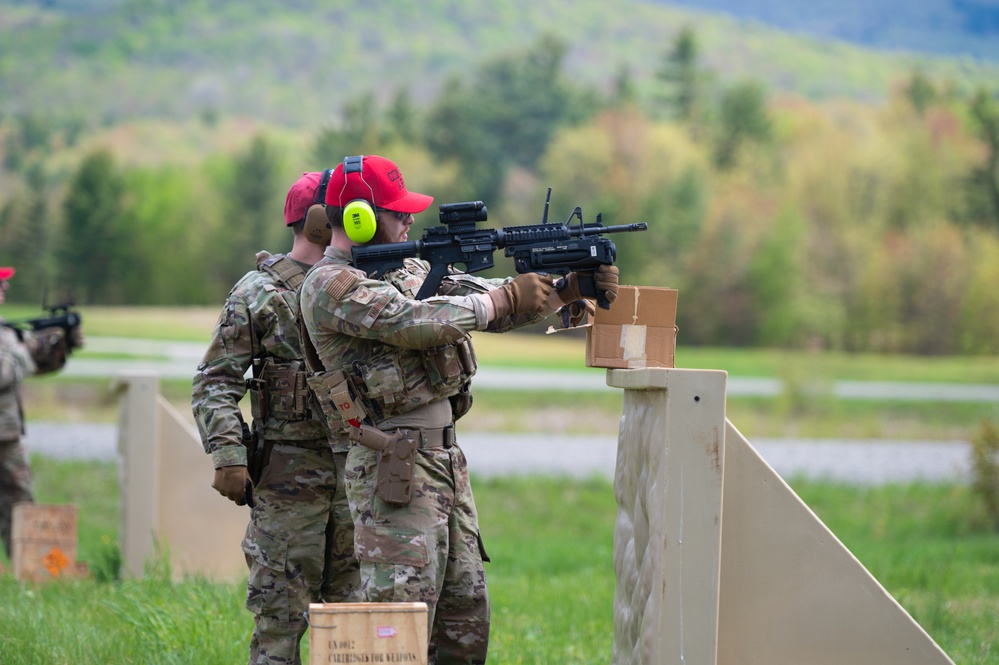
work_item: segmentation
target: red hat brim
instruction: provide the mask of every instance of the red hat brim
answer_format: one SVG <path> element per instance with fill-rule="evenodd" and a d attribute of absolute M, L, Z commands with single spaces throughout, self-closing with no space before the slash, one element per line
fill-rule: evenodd
<path fill-rule="evenodd" d="M 16 270 L 12 267 L 0 267 L 0 280 L 7 280 L 14 276 Z"/>
<path fill-rule="evenodd" d="M 427 209 L 431 205 L 434 200 L 432 196 L 422 194 L 414 192 L 408 192 L 404 196 L 394 201 L 384 203 L 381 207 L 392 211 L 415 214 L 420 213 Z"/>

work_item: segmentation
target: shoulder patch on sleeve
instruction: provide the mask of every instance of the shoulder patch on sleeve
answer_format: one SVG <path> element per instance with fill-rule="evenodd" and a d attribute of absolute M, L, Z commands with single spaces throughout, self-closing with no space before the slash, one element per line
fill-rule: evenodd
<path fill-rule="evenodd" d="M 360 304 L 368 304 L 375 298 L 376 292 L 364 286 L 360 286 L 351 296 L 351 300 Z"/>
<path fill-rule="evenodd" d="M 358 280 L 357 276 L 347 270 L 341 270 L 334 278 L 327 283 L 325 290 L 330 297 L 336 300 L 342 299 Z"/>
<path fill-rule="evenodd" d="M 367 313 L 360 323 L 364 326 L 370 328 L 378 318 L 379 315 L 382 311 L 389 303 L 391 299 L 384 295 L 374 299 L 374 301 L 370 305 Z"/>

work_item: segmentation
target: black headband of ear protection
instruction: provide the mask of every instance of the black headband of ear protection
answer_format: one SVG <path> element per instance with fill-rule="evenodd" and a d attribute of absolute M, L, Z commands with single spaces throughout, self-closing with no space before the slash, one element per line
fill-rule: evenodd
<path fill-rule="evenodd" d="M 314 195 L 314 203 L 325 205 L 325 200 L 328 184 L 332 174 L 335 169 L 325 169 L 322 174 L 321 181 Z"/>

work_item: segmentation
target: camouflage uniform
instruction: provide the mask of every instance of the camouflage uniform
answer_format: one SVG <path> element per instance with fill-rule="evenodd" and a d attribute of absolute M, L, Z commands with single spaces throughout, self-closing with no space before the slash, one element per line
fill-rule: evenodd
<path fill-rule="evenodd" d="M 496 288 L 510 280 L 487 280 L 456 273 L 444 279 L 439 296 L 420 301 L 414 297 L 426 277 L 430 265 L 413 258 L 381 280 L 374 280 L 350 266 L 351 254 L 331 246 L 309 274 L 301 290 L 302 320 L 327 375 L 345 371 L 356 397 L 378 430 L 391 431 L 401 428 L 420 430 L 411 501 L 403 506 L 386 503 L 375 492 L 378 452 L 357 444 L 349 450 L 346 476 L 347 492 L 355 525 L 355 552 L 360 562 L 363 600 L 370 602 L 426 602 L 430 611 L 429 663 L 485 663 L 490 619 L 483 561 L 487 561 L 480 537 L 465 455 L 454 440 L 452 420 L 464 414 L 471 402 L 466 389 L 476 367 L 468 333 L 474 330 L 501 331 L 534 322 L 540 317 L 528 315 L 491 322 L 481 299 L 464 297 Z M 325 409 L 332 428 L 344 425 L 335 412 Z"/>
<path fill-rule="evenodd" d="M 33 502 L 30 469 L 25 451 L 20 439 L 24 431 L 21 384 L 26 376 L 35 373 L 36 367 L 28 347 L 12 329 L 0 325 L 0 532 L 7 555 L 11 555 L 11 526 L 13 507 L 18 502 Z"/>
<path fill-rule="evenodd" d="M 269 359 L 261 377 L 269 387 L 260 439 L 273 444 L 269 460 L 254 490 L 255 503 L 242 545 L 249 569 L 246 606 L 255 616 L 249 663 L 300 663 L 300 640 L 307 628 L 305 616 L 310 602 L 343 602 L 357 587 L 357 564 L 352 552 L 353 529 L 342 479 L 350 441 L 329 441 L 323 424 L 306 407 L 304 382 L 295 387 L 296 375 L 303 379 L 297 317 L 297 287 L 305 276 L 301 265 L 284 256 L 259 253 L 257 261 L 258 269 L 245 275 L 231 290 L 193 384 L 192 408 L 206 452 L 211 453 L 215 467 L 247 464 L 247 451 L 242 442 L 239 402 L 247 390 L 244 375 L 256 359 Z"/>

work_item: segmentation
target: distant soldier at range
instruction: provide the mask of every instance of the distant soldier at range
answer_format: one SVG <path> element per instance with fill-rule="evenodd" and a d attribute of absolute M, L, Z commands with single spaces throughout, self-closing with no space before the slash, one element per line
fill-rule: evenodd
<path fill-rule="evenodd" d="M 83 346 L 78 315 L 73 321 L 75 325 L 25 326 L 6 322 L 0 317 L 0 410 L 0 532 L 7 555 L 12 556 L 11 537 L 13 505 L 22 502 L 33 502 L 30 469 L 25 451 L 20 439 L 24 432 L 24 412 L 21 393 L 23 380 L 30 375 L 57 371 L 63 367 L 71 349 Z M 4 304 L 8 282 L 17 271 L 12 267 L 0 267 L 0 304 Z"/>

